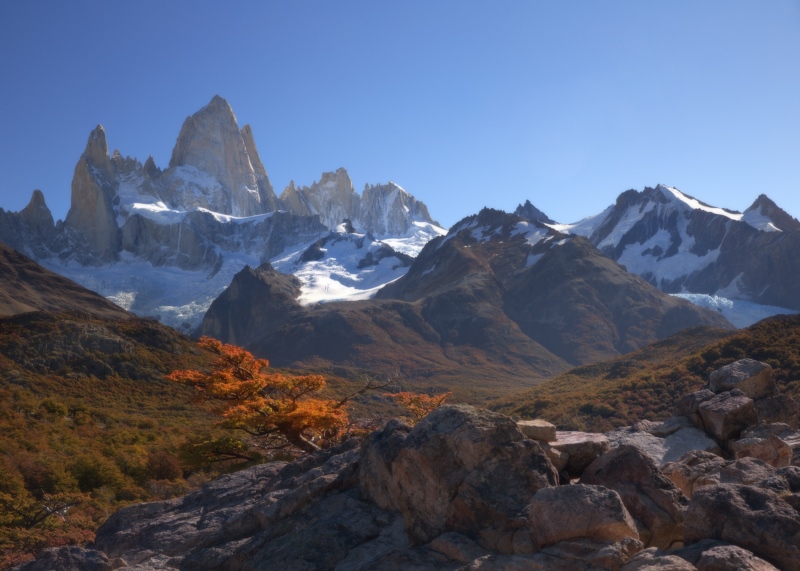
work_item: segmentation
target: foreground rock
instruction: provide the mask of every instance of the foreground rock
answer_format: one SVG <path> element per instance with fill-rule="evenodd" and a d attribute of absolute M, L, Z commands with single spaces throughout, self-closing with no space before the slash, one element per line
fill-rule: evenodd
<path fill-rule="evenodd" d="M 685 533 L 687 544 L 709 538 L 726 541 L 744 548 L 787 571 L 800 570 L 800 521 L 797 511 L 772 491 L 744 485 L 725 484 L 703 488 L 697 491 L 690 504 L 685 521 Z"/>
<path fill-rule="evenodd" d="M 561 541 L 583 537 L 596 541 L 619 541 L 629 537 L 639 539 L 635 523 L 616 492 L 605 487 L 577 484 L 541 490 L 532 498 L 529 510 L 529 518 L 536 544 L 541 547 L 555 544 Z M 560 517 L 551 517 L 555 513 L 561 513 Z"/>
<path fill-rule="evenodd" d="M 525 525 L 519 516 L 537 490 L 558 484 L 558 473 L 537 443 L 524 437 L 512 420 L 501 415 L 461 405 L 439 408 L 413 428 L 394 422 L 389 423 L 384 430 L 373 434 L 366 443 L 359 471 L 359 481 L 367 496 L 383 509 L 398 511 L 403 515 L 410 538 L 416 543 L 428 542 L 446 531 L 456 531 L 483 543 L 487 548 L 510 552 L 514 534 Z"/>
<path fill-rule="evenodd" d="M 571 477 L 575 478 L 580 476 L 586 467 L 602 454 L 610 450 L 611 446 L 607 437 L 602 434 L 573 431 L 558 431 L 556 440 L 550 443 L 553 448 L 567 454 L 566 470 Z"/>
<path fill-rule="evenodd" d="M 660 472 L 650 458 L 633 446 L 621 446 L 601 456 L 588 467 L 581 478 L 582 483 L 605 486 L 618 492 L 626 508 L 636 520 L 640 538 L 647 547 L 669 548 L 678 543 L 682 543 L 684 534 L 683 526 L 684 516 L 689 502 L 677 486 Z"/>
<path fill-rule="evenodd" d="M 741 390 L 746 396 L 752 399 L 757 399 L 773 395 L 777 391 L 772 367 L 768 364 L 751 359 L 741 359 L 711 373 L 709 379 L 709 389 L 716 394 L 737 389 Z"/>
<path fill-rule="evenodd" d="M 16 567 L 14 571 L 109 571 L 126 565 L 125 561 L 117 560 L 111 563 L 105 553 L 94 550 L 73 546 L 69 547 L 52 548 L 46 549 L 35 560 Z"/>

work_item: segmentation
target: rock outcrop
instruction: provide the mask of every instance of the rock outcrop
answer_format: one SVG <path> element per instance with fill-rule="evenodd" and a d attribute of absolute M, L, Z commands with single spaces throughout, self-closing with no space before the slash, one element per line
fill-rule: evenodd
<path fill-rule="evenodd" d="M 548 458 L 535 441 L 525 438 L 511 419 L 488 411 L 478 411 L 465 406 L 446 406 L 436 410 L 412 429 L 398 424 L 390 424 L 382 431 L 374 434 L 367 442 L 359 472 L 360 483 L 367 496 L 382 508 L 400 512 L 403 516 L 410 539 L 417 544 L 428 542 L 446 531 L 455 531 L 477 540 L 487 548 L 503 552 L 513 551 L 514 537 L 524 526 L 518 515 L 538 490 L 558 484 L 558 475 Z"/>
<path fill-rule="evenodd" d="M 414 222 L 432 224 L 438 227 L 439 223 L 432 219 L 425 204 L 415 198 L 398 185 L 392 182 L 375 185 L 366 184 L 361 197 L 356 193 L 349 175 L 343 167 L 333 172 L 324 172 L 318 182 L 314 181 L 310 187 L 296 187 L 293 180 L 280 195 L 280 202 L 283 208 L 294 214 L 319 216 L 323 224 L 333 231 L 344 220 L 350 220 L 357 230 L 380 237 L 405 235 L 411 230 Z"/>

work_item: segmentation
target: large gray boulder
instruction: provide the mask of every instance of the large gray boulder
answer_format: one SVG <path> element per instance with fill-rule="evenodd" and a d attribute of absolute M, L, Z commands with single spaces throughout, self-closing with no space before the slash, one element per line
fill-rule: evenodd
<path fill-rule="evenodd" d="M 105 553 L 76 546 L 64 546 L 66 547 L 49 548 L 44 550 L 38 555 L 37 559 L 15 567 L 12 571 L 111 571 L 123 565 L 122 561 L 117 561 L 117 566 L 111 563 Z"/>
<path fill-rule="evenodd" d="M 736 460 L 726 460 L 708 452 L 696 451 L 687 454 L 678 461 L 667 464 L 661 468 L 661 472 L 674 483 L 688 498 L 692 498 L 698 489 L 723 483 L 752 485 L 772 476 L 774 472 L 774 468 L 762 461 L 754 458 L 743 458 Z"/>
<path fill-rule="evenodd" d="M 754 403 L 757 411 L 759 422 L 766 423 L 785 423 L 793 430 L 800 428 L 800 408 L 795 400 L 784 394 L 780 394 L 758 399 Z"/>
<path fill-rule="evenodd" d="M 381 508 L 401 512 L 412 543 L 427 543 L 446 531 L 456 531 L 477 541 L 484 547 L 507 553 L 513 551 L 513 535 L 526 524 L 519 516 L 536 491 L 558 484 L 558 473 L 539 445 L 522 434 L 514 421 L 502 415 L 464 405 L 451 405 L 438 408 L 413 428 L 394 422 L 369 437 L 364 443 L 359 470 L 360 485 L 365 494 Z"/>
<path fill-rule="evenodd" d="M 704 432 L 698 428 L 690 427 L 683 427 L 666 437 L 664 441 L 665 453 L 661 461 L 661 465 L 678 460 L 688 452 L 697 450 L 709 452 L 718 455 L 722 455 L 722 451 L 718 443 L 712 439 Z"/>
<path fill-rule="evenodd" d="M 606 435 L 597 433 L 591 433 L 576 431 L 558 431 L 556 440 L 549 443 L 552 447 L 568 455 L 565 469 L 571 477 L 575 478 L 579 477 L 587 466 L 602 454 L 610 450 L 611 445 Z"/>
<path fill-rule="evenodd" d="M 698 411 L 702 419 L 706 432 L 720 442 L 724 442 L 732 438 L 736 438 L 746 428 L 758 423 L 758 416 L 752 399 L 738 391 L 734 391 L 721 393 L 700 404 Z"/>
<path fill-rule="evenodd" d="M 710 539 L 705 539 L 674 551 L 670 553 L 684 559 L 695 566 L 700 571 L 776 571 L 776 567 L 745 549 L 720 540 Z"/>
<path fill-rule="evenodd" d="M 604 454 L 596 460 L 585 470 L 580 483 L 602 486 L 612 489 L 619 494 L 625 506 L 637 523 L 640 539 L 647 547 L 653 546 L 665 549 L 683 541 L 683 520 L 689 501 L 676 485 L 659 471 L 652 459 L 635 447 L 624 445 Z"/>
<path fill-rule="evenodd" d="M 573 485 L 541 489 L 532 497 L 528 512 L 528 519 L 535 543 L 540 547 L 552 545 L 565 540 L 580 538 L 586 538 L 596 541 L 620 541 L 626 538 L 639 539 L 635 523 L 617 492 L 601 486 L 577 484 Z"/>
<path fill-rule="evenodd" d="M 752 399 L 757 399 L 775 394 L 776 386 L 772 367 L 765 363 L 748 358 L 739 360 L 712 372 L 709 378 L 709 389 L 716 394 L 737 389 L 741 390 L 745 395 Z"/>
<path fill-rule="evenodd" d="M 690 503 L 685 522 L 685 535 L 687 544 L 709 538 L 725 541 L 744 548 L 786 571 L 797 571 L 800 567 L 800 518 L 797 511 L 770 490 L 745 485 L 723 484 L 698 489 Z"/>
<path fill-rule="evenodd" d="M 682 558 L 675 555 L 668 554 L 656 548 L 649 548 L 637 554 L 626 564 L 621 569 L 621 571 L 696 571 L 696 567 Z"/>

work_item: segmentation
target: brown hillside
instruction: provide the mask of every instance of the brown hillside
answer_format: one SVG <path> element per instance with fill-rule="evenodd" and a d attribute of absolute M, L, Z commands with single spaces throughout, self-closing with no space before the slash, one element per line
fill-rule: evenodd
<path fill-rule="evenodd" d="M 16 251 L 0 243 L 0 316 L 7 316 L 34 311 L 65 312 L 109 319 L 129 319 L 131 315 L 101 296 L 82 287 L 70 280 L 48 270 Z"/>
<path fill-rule="evenodd" d="M 662 419 L 670 416 L 672 405 L 680 395 L 699 389 L 706 381 L 710 372 L 739 359 L 748 357 L 769 363 L 774 369 L 779 389 L 794 398 L 800 397 L 800 315 L 771 317 L 739 332 L 702 329 L 686 331 L 632 354 L 594 365 L 572 369 L 525 392 L 509 396 L 495 403 L 492 408 L 526 418 L 544 418 L 564 429 L 608 430 L 613 427 L 629 425 L 640 419 Z"/>

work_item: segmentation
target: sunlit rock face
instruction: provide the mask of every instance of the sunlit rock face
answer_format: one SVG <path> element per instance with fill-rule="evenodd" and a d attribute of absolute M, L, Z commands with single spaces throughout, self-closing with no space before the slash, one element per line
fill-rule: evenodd
<path fill-rule="evenodd" d="M 251 216 L 276 210 L 277 200 L 257 151 L 250 126 L 240 130 L 231 106 L 221 97 L 215 96 L 210 103 L 185 121 L 178 137 L 166 175 L 170 179 L 165 189 L 165 196 L 173 205 L 185 208 L 202 207 L 223 214 L 238 216 Z M 215 179 L 218 184 L 214 186 L 209 179 Z"/>

